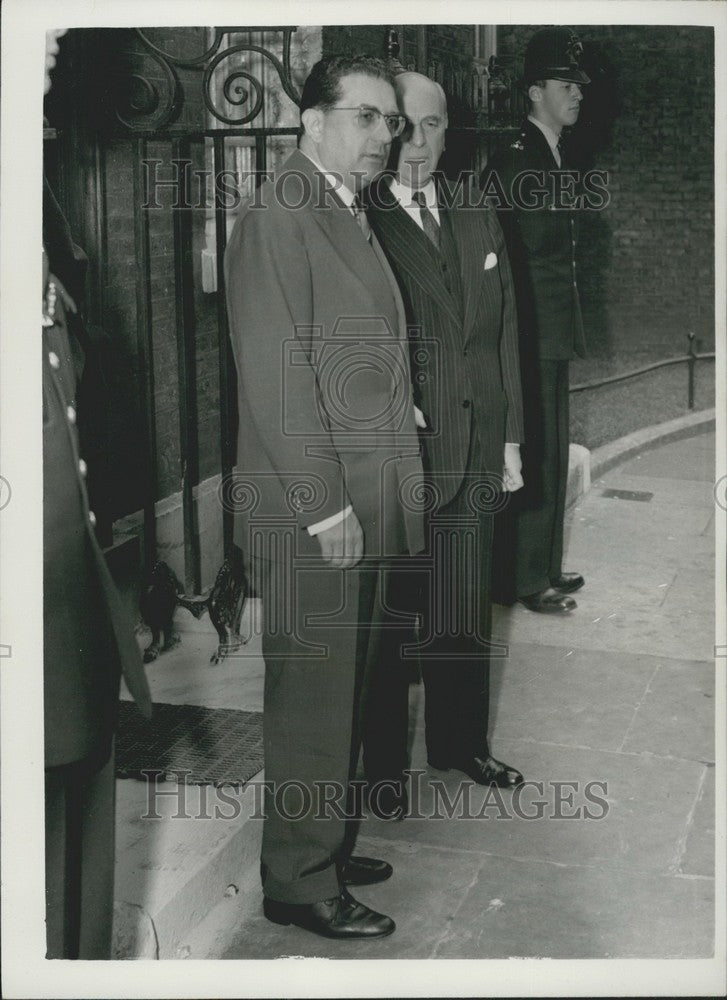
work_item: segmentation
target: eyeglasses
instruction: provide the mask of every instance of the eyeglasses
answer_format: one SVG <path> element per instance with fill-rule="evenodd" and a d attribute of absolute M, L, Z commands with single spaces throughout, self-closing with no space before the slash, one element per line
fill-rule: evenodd
<path fill-rule="evenodd" d="M 393 139 L 400 136 L 405 127 L 407 120 L 404 115 L 382 113 L 379 109 L 366 105 L 361 105 L 357 107 L 334 107 L 327 110 L 333 111 L 338 110 L 357 111 L 356 122 L 361 130 L 368 131 L 375 129 L 382 117 Z"/>

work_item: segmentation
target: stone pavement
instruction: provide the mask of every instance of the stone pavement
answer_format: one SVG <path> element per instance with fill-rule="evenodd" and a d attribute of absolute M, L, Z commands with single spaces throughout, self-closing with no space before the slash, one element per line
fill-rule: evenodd
<path fill-rule="evenodd" d="M 494 794 L 462 780 L 462 774 L 427 769 L 423 741 L 423 688 L 412 686 L 412 767 L 418 769 L 419 810 L 425 816 L 392 823 L 367 818 L 362 827 L 357 851 L 389 859 L 396 869 L 389 883 L 354 890 L 358 899 L 396 918 L 397 933 L 381 941 L 340 943 L 269 923 L 262 917 L 257 860 L 261 823 L 251 819 L 159 823 L 154 857 L 149 858 L 149 831 L 138 818 L 144 787 L 120 781 L 118 898 L 142 909 L 153 926 L 159 957 L 271 958 L 294 955 L 340 958 L 632 958 L 694 958 L 711 956 L 714 945 L 714 433 L 708 432 L 647 450 L 599 477 L 568 514 L 566 566 L 588 577 L 576 612 L 566 617 L 536 616 L 519 606 L 496 609 L 494 637 L 508 646 L 509 656 L 493 661 L 492 753 L 522 769 L 528 782 L 516 806 L 510 793 Z M 262 665 L 252 643 L 250 658 L 208 667 L 214 638 L 200 631 L 185 634 L 182 653 L 162 657 L 150 670 L 155 699 L 247 708 L 260 708 Z M 168 898 L 178 882 L 175 903 L 154 910 L 153 898 Z"/>

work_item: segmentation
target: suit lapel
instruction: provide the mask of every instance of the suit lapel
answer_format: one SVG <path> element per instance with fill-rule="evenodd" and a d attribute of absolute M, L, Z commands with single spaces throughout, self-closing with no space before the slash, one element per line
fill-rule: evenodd
<path fill-rule="evenodd" d="M 399 340 L 407 340 L 407 329 L 405 309 L 400 290 L 385 254 L 375 234 L 372 229 L 371 236 L 371 246 L 380 264 L 389 286 L 396 305 L 398 321 L 398 329 L 396 332 Z"/>
<path fill-rule="evenodd" d="M 372 268 L 371 253 L 372 249 L 349 209 L 331 188 L 320 194 L 321 176 L 313 163 L 303 154 L 296 150 L 289 158 L 284 170 L 304 175 L 311 185 L 310 192 L 311 216 L 327 236 L 331 243 L 335 246 L 336 252 L 362 284 L 371 287 L 371 282 L 366 279 L 377 275 L 377 271 Z"/>
<path fill-rule="evenodd" d="M 446 286 L 433 260 L 428 238 L 391 195 L 387 185 L 382 183 L 377 186 L 376 196 L 380 204 L 373 207 L 372 221 L 387 252 L 397 268 L 411 276 L 429 297 L 459 325 L 461 320 L 456 304 Z"/>
<path fill-rule="evenodd" d="M 453 232 L 459 258 L 463 300 L 463 335 L 465 343 L 471 335 L 475 321 L 479 297 L 482 291 L 482 271 L 487 250 L 482 241 L 482 227 L 479 223 L 478 210 L 461 209 L 463 210 L 447 210 Z"/>

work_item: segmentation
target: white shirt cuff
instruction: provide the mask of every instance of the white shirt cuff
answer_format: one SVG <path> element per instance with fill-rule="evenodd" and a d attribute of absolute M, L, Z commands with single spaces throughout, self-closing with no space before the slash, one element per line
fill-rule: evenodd
<path fill-rule="evenodd" d="M 426 419 L 422 411 L 418 407 L 414 406 L 414 410 L 415 422 L 416 427 L 420 429 L 427 429 L 427 424 Z"/>
<path fill-rule="evenodd" d="M 307 527 L 306 529 L 311 536 L 315 536 L 320 533 L 342 522 L 352 511 L 353 507 L 349 504 L 345 509 L 321 521 Z"/>

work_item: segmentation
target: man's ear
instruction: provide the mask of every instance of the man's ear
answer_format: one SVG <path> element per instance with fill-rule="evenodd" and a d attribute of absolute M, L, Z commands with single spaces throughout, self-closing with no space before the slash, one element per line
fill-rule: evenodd
<path fill-rule="evenodd" d="M 321 137 L 323 126 L 323 112 L 318 108 L 313 107 L 305 110 L 301 116 L 301 121 L 305 134 L 309 136 L 313 142 L 317 144 L 321 141 Z"/>
<path fill-rule="evenodd" d="M 535 84 L 532 84 L 528 89 L 528 96 L 531 102 L 538 103 L 542 100 L 543 92 L 542 88 Z"/>

